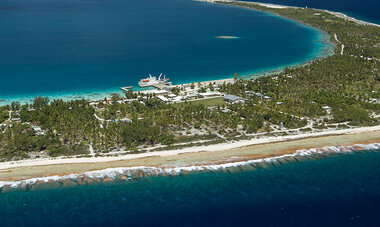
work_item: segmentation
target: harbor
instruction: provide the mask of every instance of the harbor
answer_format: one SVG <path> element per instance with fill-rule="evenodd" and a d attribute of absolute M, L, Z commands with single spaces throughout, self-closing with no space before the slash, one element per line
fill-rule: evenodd
<path fill-rule="evenodd" d="M 215 88 L 223 84 L 234 83 L 235 79 L 233 78 L 215 80 L 199 82 L 189 83 L 177 84 L 173 85 L 168 78 L 160 79 L 162 73 L 158 78 L 154 76 L 149 75 L 149 77 L 145 79 L 141 79 L 139 82 L 139 87 L 151 87 L 152 89 L 143 90 L 135 91 L 133 92 L 138 92 L 144 94 L 157 94 L 155 95 L 171 93 L 173 88 L 177 88 L 182 91 L 181 93 L 187 94 L 191 96 L 191 94 L 199 93 L 198 90 L 203 87 L 208 86 Z M 124 92 L 133 91 L 134 86 L 119 87 Z M 207 96 L 207 89 L 206 92 L 201 92 L 205 96 Z M 140 82 L 144 82 L 146 83 L 142 85 Z M 209 91 L 210 94 L 213 93 Z M 150 82 L 148 86 L 148 82 Z M 150 81 L 145 81 L 148 80 Z"/>
<path fill-rule="evenodd" d="M 224 79 L 191 83 L 178 84 L 174 85 L 170 82 L 168 80 L 163 83 L 155 83 L 150 86 L 153 89 L 133 91 L 133 86 L 128 86 L 119 88 L 126 94 L 132 92 L 138 96 L 141 95 L 152 95 L 156 97 L 163 102 L 168 104 L 171 103 L 179 103 L 196 101 L 217 99 L 224 100 L 226 94 L 222 93 L 218 91 L 218 87 L 223 84 L 235 83 L 235 79 L 231 78 L 227 78 L 229 79 Z M 240 102 L 244 102 L 244 100 L 234 100 Z"/>
<path fill-rule="evenodd" d="M 169 78 L 166 78 L 166 75 L 164 75 L 161 73 L 158 77 L 154 76 L 153 77 L 150 73 L 149 76 L 146 78 L 140 79 L 140 81 L 138 83 L 139 87 L 154 87 L 160 90 L 170 90 L 170 87 L 172 84 L 173 83 L 169 82 Z M 122 89 L 125 93 L 126 92 L 133 89 L 133 86 L 129 86 L 125 87 L 121 87 L 121 91 Z M 160 77 L 164 76 L 163 77 L 163 78 Z"/>

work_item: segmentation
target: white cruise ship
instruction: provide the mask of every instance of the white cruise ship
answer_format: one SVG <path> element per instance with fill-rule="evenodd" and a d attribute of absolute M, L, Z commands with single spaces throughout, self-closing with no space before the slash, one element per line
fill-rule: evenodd
<path fill-rule="evenodd" d="M 150 74 L 149 73 L 149 77 L 142 79 L 138 82 L 138 85 L 141 87 L 145 87 L 152 86 L 160 84 L 164 84 L 168 83 L 169 79 L 170 78 L 166 78 L 165 74 L 163 79 L 161 79 L 162 73 L 161 73 L 159 77 L 153 76 Z"/>

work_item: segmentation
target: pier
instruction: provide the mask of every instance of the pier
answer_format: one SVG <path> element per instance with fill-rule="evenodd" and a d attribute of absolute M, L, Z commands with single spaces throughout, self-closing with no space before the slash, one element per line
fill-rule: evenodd
<path fill-rule="evenodd" d="M 128 86 L 124 87 L 119 88 L 125 92 L 127 92 L 131 90 L 132 92 L 133 90 L 133 86 Z"/>
<path fill-rule="evenodd" d="M 195 91 L 196 90 L 200 88 L 198 87 L 205 86 L 211 83 L 215 86 L 220 85 L 226 83 L 234 83 L 236 79 L 232 78 L 227 78 L 229 79 L 223 79 L 217 80 L 207 81 L 192 83 L 188 83 L 182 84 L 172 85 L 172 82 L 169 82 L 157 84 L 151 86 L 149 87 L 154 87 L 154 89 L 144 90 L 143 90 L 139 92 L 146 93 L 153 93 L 157 92 L 157 88 L 159 90 L 171 91 L 172 87 L 182 87 L 188 89 L 193 85 L 194 85 L 194 89 L 190 89 Z M 133 89 L 133 86 L 128 86 L 124 87 L 119 88 L 125 92 L 127 92 Z"/>
<path fill-rule="evenodd" d="M 172 82 L 166 82 L 168 83 L 163 83 L 152 85 L 152 87 L 154 87 L 160 90 L 170 90 L 171 86 L 172 86 Z"/>
<path fill-rule="evenodd" d="M 167 90 L 167 91 L 171 90 L 172 84 L 172 82 L 166 82 L 168 83 L 164 83 L 156 84 L 149 87 L 153 87 L 158 89 L 161 90 Z M 128 86 L 124 87 L 120 87 L 121 90 L 125 92 L 127 92 L 131 90 L 133 90 L 133 86 Z"/>
<path fill-rule="evenodd" d="M 154 89 L 144 90 L 139 91 L 139 92 L 147 94 L 148 93 L 152 93 L 156 94 L 159 90 L 164 91 L 171 92 L 172 87 L 181 87 L 188 91 L 189 92 L 196 92 L 200 87 L 210 85 L 208 84 L 213 84 L 214 87 L 226 83 L 234 83 L 236 79 L 232 78 L 227 78 L 229 79 L 224 79 L 208 81 L 199 82 L 193 83 L 189 83 L 172 85 L 172 82 L 168 82 L 157 84 L 151 86 L 149 87 L 154 87 Z M 131 91 L 133 88 L 133 86 L 128 86 L 124 87 L 119 88 L 125 92 Z M 195 88 L 191 89 L 191 87 L 193 84 Z"/>

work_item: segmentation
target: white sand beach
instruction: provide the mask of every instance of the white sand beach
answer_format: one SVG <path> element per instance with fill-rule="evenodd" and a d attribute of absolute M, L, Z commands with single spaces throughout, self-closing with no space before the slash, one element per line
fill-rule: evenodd
<path fill-rule="evenodd" d="M 90 171 L 113 167 L 128 166 L 136 166 L 142 163 L 150 166 L 163 165 L 174 162 L 181 162 L 185 160 L 184 155 L 188 155 L 189 159 L 189 163 L 199 161 L 218 160 L 225 158 L 229 158 L 239 155 L 277 155 L 283 153 L 284 149 L 293 149 L 316 148 L 330 145 L 335 146 L 344 145 L 371 140 L 371 142 L 380 142 L 380 125 L 376 126 L 315 132 L 305 133 L 293 135 L 265 137 L 204 146 L 187 147 L 181 149 L 149 152 L 137 154 L 119 154 L 118 156 L 100 157 L 84 157 L 80 158 L 73 157 L 41 158 L 16 161 L 12 161 L 0 163 L 0 179 L 15 178 L 24 178 L 40 176 L 48 176 L 52 174 L 64 174 L 83 171 Z M 284 6 L 260 3 L 252 3 L 271 8 L 287 8 L 291 6 Z M 234 81 L 232 79 L 210 81 L 202 82 L 202 84 L 207 84 L 211 82 L 221 83 Z M 343 14 L 327 11 L 335 15 L 346 16 Z M 353 19 L 357 23 L 368 23 Z M 307 139 L 310 142 L 299 142 Z M 214 0 L 203 0 L 209 2 L 214 2 Z M 341 140 L 337 140 L 337 136 L 341 136 Z M 240 152 L 234 152 L 239 148 Z M 257 149 L 261 149 L 258 153 Z M 344 17 L 348 19 L 351 17 Z M 320 140 L 318 138 L 325 138 Z"/>
<path fill-rule="evenodd" d="M 336 16 L 340 18 L 341 18 L 352 21 L 359 24 L 363 25 L 367 25 L 380 27 L 380 25 L 378 24 L 373 23 L 364 21 L 351 17 L 339 12 L 337 12 L 326 10 L 320 10 L 326 12 L 327 12 Z"/>
<path fill-rule="evenodd" d="M 256 2 L 246 2 L 231 0 L 200 0 L 198 1 L 209 2 L 213 2 L 211 3 L 220 2 L 236 2 L 249 3 L 258 5 L 269 8 L 276 9 L 295 8 L 304 8 L 302 7 L 291 6 L 275 4 Z M 374 23 L 368 22 L 354 18 L 342 13 L 333 11 L 320 9 L 315 9 L 320 11 L 329 13 L 341 18 L 352 21 L 359 24 L 364 25 L 376 26 L 380 27 L 380 25 Z"/>
<path fill-rule="evenodd" d="M 217 144 L 205 146 L 188 147 L 176 150 L 171 150 L 159 151 L 137 154 L 128 154 L 112 157 L 96 157 L 76 158 L 64 157 L 44 159 L 33 159 L 0 163 L 0 172 L 4 172 L 9 169 L 23 167 L 41 166 L 52 165 L 67 164 L 90 163 L 112 162 L 126 160 L 133 160 L 151 157 L 163 157 L 172 156 L 189 153 L 208 152 L 214 152 L 238 149 L 255 145 L 262 145 L 289 141 L 293 141 L 310 138 L 321 137 L 326 137 L 340 135 L 358 134 L 368 132 L 372 132 L 380 136 L 380 126 L 374 126 L 372 127 L 366 127 L 351 129 L 346 129 L 330 131 L 318 132 L 295 135 L 262 138 L 249 140 L 243 140 L 234 142 Z M 324 144 L 319 145 L 324 147 Z"/>

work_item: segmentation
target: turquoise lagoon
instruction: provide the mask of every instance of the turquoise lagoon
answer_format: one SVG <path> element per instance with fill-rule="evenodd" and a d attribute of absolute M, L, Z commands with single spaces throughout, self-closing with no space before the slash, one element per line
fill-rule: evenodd
<path fill-rule="evenodd" d="M 278 70 L 286 66 L 293 66 L 331 54 L 333 47 L 328 41 L 327 35 L 316 29 L 266 13 L 233 7 L 188 0 L 109 0 L 105 1 L 77 0 L 1 0 L 0 5 L 0 105 L 14 101 L 27 102 L 37 95 L 68 99 L 85 98 L 102 98 L 108 93 L 120 91 L 119 87 L 131 85 L 137 87 L 137 81 L 149 73 L 154 74 L 165 73 L 175 84 L 229 78 L 236 72 L 241 76 Z M 239 37 L 234 39 L 219 38 L 224 36 Z"/>

